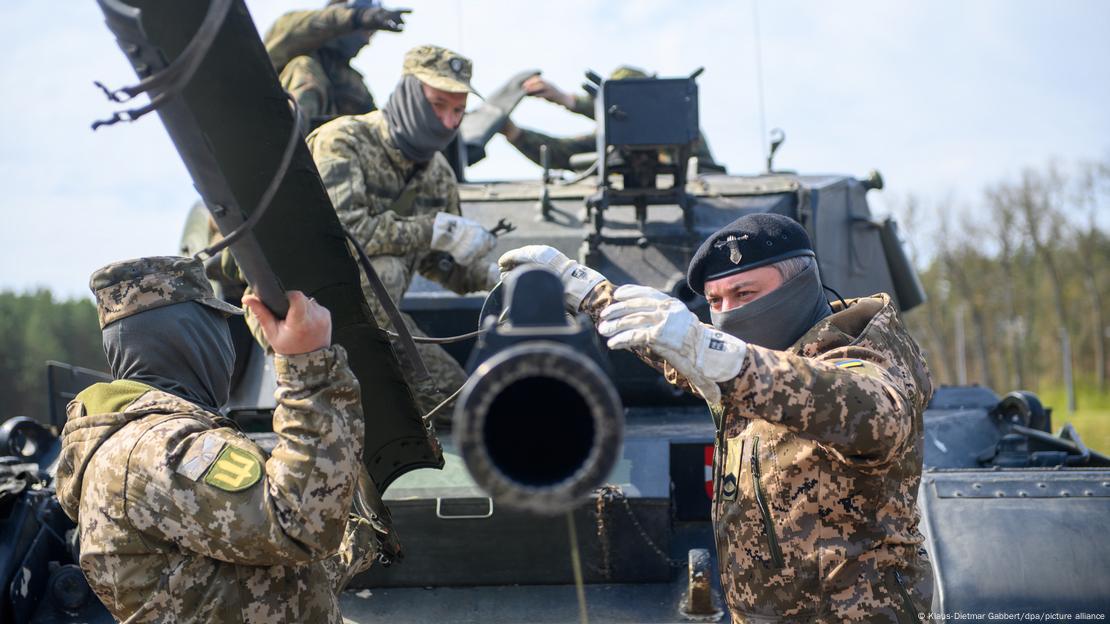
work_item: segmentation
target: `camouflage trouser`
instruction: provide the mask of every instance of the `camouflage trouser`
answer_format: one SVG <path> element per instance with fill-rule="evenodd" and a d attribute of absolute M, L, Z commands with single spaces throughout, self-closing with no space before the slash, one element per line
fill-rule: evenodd
<path fill-rule="evenodd" d="M 433 344 L 417 344 L 417 349 L 429 373 L 429 379 L 419 382 L 415 380 L 415 369 L 397 338 L 391 338 L 404 375 L 414 393 L 418 408 L 422 414 L 426 414 L 460 388 L 466 380 L 466 375 L 461 365 L 440 346 Z M 391 256 L 378 256 L 371 258 L 371 262 L 394 302 L 399 302 L 409 284 L 411 272 L 403 258 Z M 374 317 L 381 328 L 395 331 L 384 309 L 363 278 L 363 289 Z M 453 401 L 437 413 L 436 422 L 441 425 L 449 422 L 454 406 Z M 405 324 L 414 336 L 427 336 L 416 325 L 410 315 L 402 314 Z"/>

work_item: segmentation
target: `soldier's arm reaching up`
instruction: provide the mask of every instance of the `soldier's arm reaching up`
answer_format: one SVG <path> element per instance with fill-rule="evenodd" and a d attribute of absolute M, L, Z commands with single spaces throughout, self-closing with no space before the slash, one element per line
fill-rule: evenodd
<path fill-rule="evenodd" d="M 330 344 L 330 313 L 313 301 L 293 291 L 287 318 L 279 322 L 255 296 L 244 298 L 276 352 L 275 364 L 279 386 L 272 425 L 279 441 L 268 458 L 245 435 L 229 428 L 209 429 L 197 422 L 191 427 L 172 420 L 151 429 L 135 447 L 134 455 L 141 458 L 128 473 L 127 515 L 136 528 L 153 538 L 171 541 L 180 547 L 217 559 L 245 565 L 273 565 L 321 560 L 336 551 L 343 537 L 360 461 L 364 429 L 358 384 L 347 365 L 345 350 Z"/>
<path fill-rule="evenodd" d="M 333 39 L 361 29 L 368 29 L 372 27 L 374 14 L 383 9 L 353 8 L 343 4 L 335 4 L 322 9 L 290 12 L 281 16 L 267 32 L 264 38 L 264 44 L 276 71 L 280 73 L 285 66 L 295 57 L 311 53 Z"/>

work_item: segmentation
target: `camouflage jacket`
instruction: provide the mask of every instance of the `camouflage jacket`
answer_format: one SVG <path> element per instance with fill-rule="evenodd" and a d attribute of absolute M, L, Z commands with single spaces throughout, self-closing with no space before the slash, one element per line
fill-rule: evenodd
<path fill-rule="evenodd" d="M 722 383 L 722 403 L 710 408 L 719 424 L 714 465 L 713 517 L 723 586 L 734 622 L 915 622 L 931 605 L 932 575 L 920 532 L 916 502 L 922 467 L 923 413 L 932 393 L 932 383 L 921 351 L 904 328 L 887 294 L 833 304 L 834 314 L 820 322 L 785 352 L 750 345 L 738 377 Z M 585 300 L 582 309 L 595 318 L 610 301 L 614 285 L 603 281 Z M 690 390 L 690 384 L 662 359 L 645 349 L 637 355 L 664 373 L 668 381 Z"/>
<path fill-rule="evenodd" d="M 342 223 L 361 244 L 397 302 L 417 272 L 461 294 L 491 288 L 489 261 L 477 261 L 470 266 L 460 266 L 448 261 L 449 268 L 442 269 L 438 253 L 430 253 L 433 224 L 437 212 L 460 214 L 458 187 L 453 173 L 444 156 L 438 152 L 428 164 L 418 164 L 407 159 L 394 144 L 382 114 L 377 111 L 365 115 L 341 117 L 322 126 L 308 136 L 307 142 L 329 195 Z"/>
<path fill-rule="evenodd" d="M 356 29 L 355 21 L 358 11 L 341 4 L 318 10 L 295 11 L 282 15 L 266 33 L 264 41 L 268 54 L 279 76 L 282 87 L 294 96 L 307 120 L 340 115 L 360 114 L 375 110 L 375 102 L 360 73 L 351 67 L 348 61 L 341 61 L 320 53 L 320 48 L 329 41 L 352 32 Z"/>
<path fill-rule="evenodd" d="M 336 593 L 352 574 L 367 567 L 374 553 L 367 542 L 372 532 L 364 519 L 348 515 L 359 470 L 364 427 L 357 384 L 340 345 L 308 354 L 275 358 L 279 387 L 273 425 L 279 441 L 269 456 L 225 419 L 205 411 L 183 399 L 127 379 L 89 387 L 70 403 L 56 481 L 59 500 L 66 513 L 80 524 L 80 565 L 95 592 L 116 618 L 129 622 L 341 622 Z"/>

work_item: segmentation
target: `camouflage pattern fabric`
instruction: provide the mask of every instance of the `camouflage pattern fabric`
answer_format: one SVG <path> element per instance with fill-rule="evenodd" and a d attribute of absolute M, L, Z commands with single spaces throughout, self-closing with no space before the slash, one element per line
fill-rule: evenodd
<path fill-rule="evenodd" d="M 375 102 L 360 73 L 351 67 L 348 59 L 342 60 L 320 52 L 320 48 L 332 40 L 355 31 L 359 10 L 340 4 L 318 10 L 298 11 L 287 13 L 278 18 L 264 37 L 266 49 L 279 76 L 282 87 L 293 95 L 306 119 L 365 113 L 376 109 Z"/>
<path fill-rule="evenodd" d="M 394 351 L 397 355 L 402 371 L 412 390 L 420 413 L 426 414 L 446 399 L 466 382 L 466 374 L 460 364 L 439 345 L 418 343 L 416 347 L 429 374 L 429 380 L 416 381 L 415 364 L 407 359 L 406 352 L 397 339 L 391 336 Z M 396 302 L 400 301 L 408 287 L 412 275 L 404 258 L 396 256 L 376 256 L 371 258 L 371 262 L 390 296 Z M 372 313 L 380 327 L 389 328 L 391 324 L 383 306 L 363 278 L 363 289 Z M 426 336 L 424 332 L 418 328 L 410 315 L 402 313 L 403 319 L 413 336 Z M 446 425 L 454 410 L 445 408 L 438 413 L 442 416 L 437 424 Z M 455 273 L 466 273 L 467 269 L 456 269 Z M 477 280 L 486 278 L 475 274 L 472 279 Z"/>
<path fill-rule="evenodd" d="M 216 298 L 205 274 L 203 264 L 192 258 L 173 256 L 140 258 L 112 263 L 94 272 L 90 278 L 90 289 L 94 295 L 101 329 L 114 321 L 145 311 L 182 302 L 195 301 L 225 314 L 243 314 L 241 309 Z"/>
<path fill-rule="evenodd" d="M 390 137 L 384 118 L 379 111 L 360 116 L 342 117 L 325 124 L 309 135 L 307 142 L 333 204 L 342 223 L 363 247 L 394 301 L 399 302 L 417 272 L 459 294 L 492 288 L 488 259 L 480 259 L 469 266 L 459 266 L 447 261 L 449 269 L 441 269 L 440 254 L 430 250 L 433 223 L 437 211 L 460 215 L 458 189 L 454 175 L 442 154 L 438 153 L 424 166 L 405 159 Z M 420 407 L 425 413 L 459 387 L 466 378 L 462 368 L 439 345 L 417 345 L 433 378 L 431 383 L 415 383 L 412 366 L 403 356 L 403 350 L 397 348 L 403 371 L 412 386 Z M 363 290 L 379 325 L 388 329 L 389 323 L 379 302 L 363 278 Z M 410 318 L 406 318 L 411 332 L 421 335 Z"/>
<path fill-rule="evenodd" d="M 787 351 L 778 352 L 750 344 L 739 376 L 722 384 L 722 403 L 710 408 L 719 423 L 714 465 L 713 517 L 723 586 L 733 622 L 911 622 L 931 606 L 933 578 L 920 531 L 916 501 L 922 466 L 923 429 L 922 414 L 932 394 L 932 383 L 920 349 L 904 328 L 887 294 L 833 304 L 834 314 L 821 321 Z M 596 319 L 612 299 L 613 285 L 606 281 L 598 285 L 583 302 L 582 309 Z M 661 358 L 645 349 L 636 354 L 663 373 L 668 381 L 690 391 L 690 384 Z"/>
<path fill-rule="evenodd" d="M 125 380 L 91 386 L 70 403 L 56 482 L 61 507 L 80 525 L 80 565 L 95 592 L 116 618 L 130 622 L 341 622 L 336 593 L 343 583 L 372 560 L 374 532 L 365 529 L 365 519 L 349 517 L 360 464 L 364 428 L 358 388 L 341 345 L 311 353 L 274 359 L 279 385 L 273 423 L 279 442 L 268 456 L 227 420 L 172 395 Z"/>

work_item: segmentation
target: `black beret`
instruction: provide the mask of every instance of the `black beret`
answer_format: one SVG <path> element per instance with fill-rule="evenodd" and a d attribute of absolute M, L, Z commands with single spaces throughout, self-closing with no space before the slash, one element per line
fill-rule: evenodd
<path fill-rule="evenodd" d="M 769 213 L 757 213 L 744 216 L 717 231 L 704 242 L 695 253 L 689 266 L 687 278 L 690 289 L 699 294 L 704 294 L 704 286 L 706 282 L 798 256 L 814 256 L 811 241 L 805 229 L 794 220 L 781 215 Z"/>

